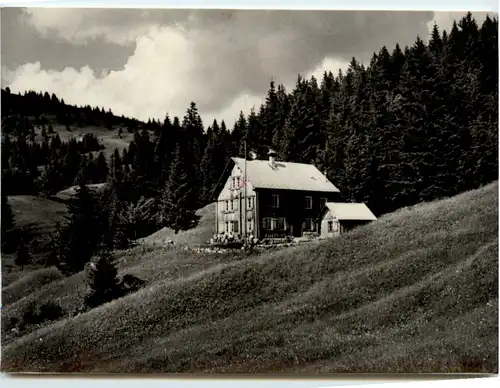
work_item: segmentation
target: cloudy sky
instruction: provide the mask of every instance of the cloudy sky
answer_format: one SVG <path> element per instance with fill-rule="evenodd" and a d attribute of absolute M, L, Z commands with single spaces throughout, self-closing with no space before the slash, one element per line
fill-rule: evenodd
<path fill-rule="evenodd" d="M 231 127 L 240 110 L 248 112 L 251 107 L 260 104 L 271 79 L 292 88 L 298 74 L 321 76 L 324 69 L 336 72 L 340 68 L 344 69 L 353 56 L 365 62 L 385 44 L 390 51 L 398 41 L 401 46 L 413 43 L 417 34 L 426 39 L 434 22 L 444 29 L 449 29 L 454 19 L 460 19 L 465 13 L 434 12 L 284 11 L 200 10 L 169 10 L 25 8 L 8 8 L 1 12 L 2 87 L 9 86 L 13 92 L 32 90 L 54 92 L 70 104 L 100 106 L 112 109 L 114 113 L 146 120 L 151 117 L 162 120 L 166 114 L 182 117 L 190 101 L 196 102 L 204 120 L 224 119 Z M 485 13 L 472 13 L 480 23 L 485 18 Z"/>

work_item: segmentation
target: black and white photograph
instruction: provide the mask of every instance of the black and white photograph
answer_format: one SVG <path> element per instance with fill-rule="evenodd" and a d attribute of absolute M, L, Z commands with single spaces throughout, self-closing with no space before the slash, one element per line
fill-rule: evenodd
<path fill-rule="evenodd" d="M 394 11 L 2 7 L 1 11 L 1 371 L 7 373 L 257 374 L 291 376 L 375 373 L 455 373 L 498 374 L 498 191 L 498 16 L 496 12 Z"/>

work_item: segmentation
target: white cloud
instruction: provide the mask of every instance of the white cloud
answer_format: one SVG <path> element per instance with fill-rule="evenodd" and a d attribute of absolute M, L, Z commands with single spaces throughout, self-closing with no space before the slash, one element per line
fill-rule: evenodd
<path fill-rule="evenodd" d="M 271 78 L 292 90 L 299 71 L 308 77 L 314 74 L 320 82 L 325 69 L 336 74 L 339 68 L 345 70 L 351 57 L 366 54 L 365 59 L 382 46 L 413 41 L 418 31 L 425 30 L 426 23 L 432 18 L 432 13 L 397 15 L 390 13 L 318 13 L 284 12 L 280 13 L 256 12 L 214 11 L 139 12 L 135 10 L 71 9 L 31 8 L 25 10 L 24 20 L 44 36 L 61 39 L 77 44 L 92 44 L 92 39 L 100 37 L 114 44 L 135 45 L 135 50 L 121 70 L 108 70 L 97 73 L 87 66 L 78 69 L 67 68 L 60 72 L 42 69 L 39 63 L 28 63 L 12 71 L 2 70 L 3 86 L 9 86 L 14 93 L 32 90 L 54 92 L 70 104 L 99 106 L 112 109 L 114 113 L 146 120 L 152 117 L 163 119 L 165 115 L 182 117 L 191 100 L 196 102 L 207 125 L 215 118 L 225 120 L 228 126 L 232 126 L 240 111 L 247 113 L 252 106 L 259 108 Z M 463 14 L 437 13 L 434 19 L 441 25 L 445 25 Z"/>
<path fill-rule="evenodd" d="M 246 116 L 249 113 L 251 108 L 253 107 L 257 110 L 264 101 L 265 96 L 258 96 L 246 94 L 242 94 L 236 98 L 227 106 L 221 110 L 217 112 L 204 112 L 203 117 L 205 125 L 206 126 L 210 125 L 215 117 L 219 123 L 223 119 L 230 130 L 237 119 L 241 110 Z"/>
<path fill-rule="evenodd" d="M 336 77 L 340 68 L 343 72 L 349 67 L 349 62 L 340 60 L 334 58 L 328 57 L 330 58 L 325 58 L 319 66 L 313 70 L 304 75 L 308 78 L 314 75 L 319 84 L 323 77 L 324 71 L 331 71 Z"/>
<path fill-rule="evenodd" d="M 135 52 L 128 60 L 123 70 L 112 71 L 99 75 L 87 66 L 80 69 L 67 68 L 60 72 L 41 69 L 40 63 L 28 63 L 11 72 L 5 72 L 4 79 L 13 92 L 22 92 L 26 90 L 46 90 L 63 98 L 67 104 L 100 106 L 111 109 L 116 114 L 121 114 L 145 120 L 152 117 L 163 119 L 166 114 L 182 117 L 192 99 L 201 106 L 210 106 L 210 100 L 218 97 L 213 94 L 220 91 L 221 85 L 211 90 L 212 83 L 209 74 L 225 70 L 217 61 L 206 61 L 206 67 L 200 67 L 200 57 L 196 46 L 188 39 L 187 34 L 183 29 L 170 27 L 152 27 L 147 34 L 137 39 Z M 232 126 L 240 111 L 247 113 L 252 106 L 258 108 L 262 101 L 264 95 L 255 95 L 248 91 L 243 90 L 239 95 L 229 100 L 222 109 L 199 109 L 207 125 L 215 118 L 226 121 L 227 126 Z M 320 78 L 324 70 L 337 71 L 339 67 L 345 68 L 348 64 L 328 58 L 319 67 L 311 72 Z M 294 85 L 288 83 L 287 87 L 291 89 Z"/>

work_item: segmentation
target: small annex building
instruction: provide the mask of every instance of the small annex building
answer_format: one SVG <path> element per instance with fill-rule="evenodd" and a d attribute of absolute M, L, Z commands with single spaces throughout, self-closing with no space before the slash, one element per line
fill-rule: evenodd
<path fill-rule="evenodd" d="M 327 202 L 321 211 L 318 217 L 318 223 L 320 226 L 320 237 L 325 238 L 334 237 L 346 232 L 358 226 L 377 220 L 377 218 L 364 203 L 351 203 Z"/>

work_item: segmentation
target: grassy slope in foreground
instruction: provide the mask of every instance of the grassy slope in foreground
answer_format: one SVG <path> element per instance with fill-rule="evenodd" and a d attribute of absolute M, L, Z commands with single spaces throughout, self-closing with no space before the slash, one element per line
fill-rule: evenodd
<path fill-rule="evenodd" d="M 20 271 L 21 275 L 18 280 L 2 288 L 2 304 L 3 302 L 1 332 L 2 346 L 6 346 L 11 342 L 16 340 L 16 334 L 9 330 L 8 322 L 12 317 L 21 318 L 28 305 L 34 302 L 38 305 L 48 301 L 53 301 L 60 305 L 67 315 L 73 316 L 83 303 L 83 299 L 88 290 L 88 285 L 85 270 L 69 277 L 63 277 L 55 267 L 49 267 L 31 271 Z M 235 254 L 223 254 L 207 256 L 195 255 L 188 251 L 180 250 L 175 247 L 156 248 L 150 251 L 145 251 L 140 247 L 135 247 L 127 250 L 115 252 L 116 262 L 119 275 L 132 274 L 147 282 L 147 284 L 153 284 L 158 281 L 172 280 L 189 276 L 218 264 L 232 262 L 246 257 L 245 253 Z M 24 329 L 31 332 L 41 327 L 30 326 Z"/>
<path fill-rule="evenodd" d="M 334 240 L 264 254 L 231 264 L 222 264 L 178 280 L 158 281 L 146 289 L 71 319 L 55 323 L 3 347 L 2 368 L 7 371 L 193 372 L 198 371 L 256 372 L 273 371 L 378 372 L 498 372 L 498 183 L 486 187 L 445 200 L 401 210 Z"/>

